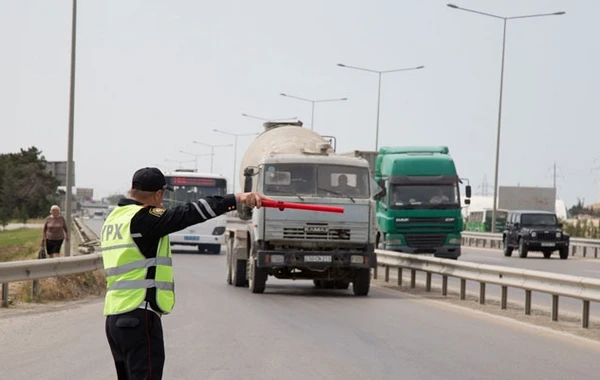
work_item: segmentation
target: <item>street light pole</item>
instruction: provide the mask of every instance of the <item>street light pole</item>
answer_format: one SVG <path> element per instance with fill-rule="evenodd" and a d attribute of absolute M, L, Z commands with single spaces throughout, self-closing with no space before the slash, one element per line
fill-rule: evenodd
<path fill-rule="evenodd" d="M 210 152 L 211 157 L 210 172 L 212 175 L 213 171 L 214 153 L 214 148 L 217 147 L 231 147 L 232 145 L 233 144 L 217 145 L 213 145 L 200 142 L 196 141 L 193 141 L 193 143 L 203 145 L 211 148 L 211 154 Z"/>
<path fill-rule="evenodd" d="M 342 101 L 346 101 L 348 98 L 345 97 L 343 98 L 325 99 L 315 100 L 299 97 L 283 93 L 280 93 L 281 96 L 287 97 L 303 101 L 312 103 L 311 120 L 311 130 L 314 130 L 314 119 L 315 103 L 328 102 Z"/>
<path fill-rule="evenodd" d="M 189 155 L 194 156 L 195 160 L 195 170 L 198 171 L 198 157 L 203 156 L 207 156 L 210 154 L 196 154 L 180 150 L 180 153 Z"/>
<path fill-rule="evenodd" d="M 346 68 L 374 73 L 378 74 L 378 90 L 377 107 L 376 126 L 375 147 L 375 151 L 378 151 L 379 145 L 379 127 L 380 113 L 381 87 L 382 75 L 388 73 L 403 71 L 408 71 L 413 70 L 422 69 L 426 66 L 422 66 L 406 68 L 397 69 L 381 71 L 379 70 L 375 70 L 359 67 L 346 65 L 338 62 L 337 66 L 341 67 Z"/>
<path fill-rule="evenodd" d="M 281 121 L 296 120 L 297 118 L 297 116 L 285 118 L 267 118 L 256 116 L 251 115 L 244 113 L 240 114 L 245 117 L 259 120 L 266 121 Z"/>
<path fill-rule="evenodd" d="M 175 169 L 183 169 L 183 167 L 182 163 L 187 162 L 193 162 L 193 160 L 182 161 L 180 160 L 165 159 L 165 162 L 170 162 L 177 163 L 178 167 Z"/>
<path fill-rule="evenodd" d="M 213 131 L 219 133 L 231 136 L 235 137 L 234 138 L 234 161 L 233 165 L 232 188 L 232 193 L 235 193 L 236 178 L 237 158 L 237 145 L 238 137 L 245 136 L 251 136 L 258 135 L 258 133 L 242 133 L 238 134 L 225 131 L 217 129 L 213 129 Z"/>
<path fill-rule="evenodd" d="M 68 134 L 68 143 L 66 181 L 65 209 L 66 219 L 66 223 L 68 227 L 68 234 L 72 236 L 70 233 L 72 229 L 72 188 L 74 184 L 74 164 L 73 160 L 74 140 L 74 111 L 75 89 L 75 74 L 76 52 L 76 27 L 77 5 L 77 0 L 73 0 L 72 7 L 72 25 L 70 75 L 69 117 Z M 71 256 L 70 244 L 71 246 L 70 239 L 65 246 L 65 256 Z"/>
<path fill-rule="evenodd" d="M 567 12 L 562 11 L 558 12 L 538 14 L 506 17 L 461 7 L 454 4 L 447 4 L 447 6 L 451 8 L 482 15 L 503 20 L 503 37 L 502 44 L 501 67 L 500 80 L 499 97 L 497 133 L 496 140 L 495 170 L 494 179 L 494 194 L 492 214 L 491 232 L 496 232 L 496 218 L 497 210 L 499 166 L 500 143 L 501 131 L 502 109 L 504 73 L 505 59 L 506 35 L 507 21 L 513 19 L 518 19 L 538 17 L 563 15 Z"/>

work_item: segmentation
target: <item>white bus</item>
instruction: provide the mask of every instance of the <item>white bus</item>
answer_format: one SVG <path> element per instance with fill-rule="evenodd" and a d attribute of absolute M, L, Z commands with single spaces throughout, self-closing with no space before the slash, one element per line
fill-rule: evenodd
<path fill-rule="evenodd" d="M 224 176 L 212 174 L 198 173 L 193 170 L 178 169 L 173 172 L 166 172 L 165 176 L 167 184 L 173 188 L 173 191 L 166 191 L 163 205 L 168 208 L 188 202 L 195 201 L 204 196 L 222 196 L 226 194 L 227 190 L 227 181 Z M 219 254 L 221 250 L 221 245 L 225 243 L 226 216 L 225 214 L 174 233 L 169 236 L 171 245 L 178 245 L 197 246 L 200 253 L 201 252 L 207 251 L 211 253 Z"/>

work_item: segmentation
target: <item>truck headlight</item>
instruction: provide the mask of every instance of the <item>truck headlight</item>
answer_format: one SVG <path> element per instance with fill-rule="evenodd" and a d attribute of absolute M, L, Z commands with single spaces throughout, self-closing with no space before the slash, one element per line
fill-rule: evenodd
<path fill-rule="evenodd" d="M 284 261 L 284 256 L 282 255 L 271 255 L 271 263 L 283 263 Z"/>
<path fill-rule="evenodd" d="M 556 238 L 559 238 L 560 239 L 562 235 L 561 232 L 557 232 L 556 234 Z"/>
<path fill-rule="evenodd" d="M 449 244 L 461 244 L 461 239 L 459 238 L 453 238 L 449 239 Z"/>
<path fill-rule="evenodd" d="M 535 238 L 537 235 L 538 234 L 534 231 L 535 232 L 531 232 L 531 237 Z"/>
<path fill-rule="evenodd" d="M 351 263 L 356 264 L 360 264 L 364 263 L 364 257 L 360 255 L 351 255 Z"/>

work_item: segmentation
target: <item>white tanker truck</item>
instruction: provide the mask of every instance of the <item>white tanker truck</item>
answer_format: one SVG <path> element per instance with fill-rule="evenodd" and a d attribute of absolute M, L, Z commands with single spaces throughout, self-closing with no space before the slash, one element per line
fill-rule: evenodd
<path fill-rule="evenodd" d="M 373 184 L 368 163 L 365 159 L 336 155 L 334 145 L 335 138 L 322 136 L 315 132 L 302 127 L 302 121 L 281 123 L 270 122 L 264 123 L 265 130 L 254 140 L 245 153 L 240 166 L 240 181 L 245 191 L 259 191 L 274 200 L 288 202 L 340 206 L 345 209 L 344 214 L 290 209 L 263 208 L 251 210 L 245 207 L 237 214 L 244 222 L 226 231 L 227 282 L 235 286 L 248 286 L 253 293 L 263 293 L 269 276 L 281 279 L 312 279 L 316 288 L 347 289 L 352 282 L 354 295 L 367 295 L 370 287 L 370 269 L 376 266 L 374 247 L 376 232 L 375 205 L 372 199 Z"/>

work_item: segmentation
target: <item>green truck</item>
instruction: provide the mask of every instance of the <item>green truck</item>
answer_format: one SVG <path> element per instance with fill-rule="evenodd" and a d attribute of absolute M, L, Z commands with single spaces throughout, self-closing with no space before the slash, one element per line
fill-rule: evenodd
<path fill-rule="evenodd" d="M 432 254 L 438 257 L 456 259 L 461 255 L 461 232 L 463 228 L 463 219 L 461 211 L 460 179 L 448 148 L 444 146 L 432 147 L 412 146 L 408 147 L 382 147 L 378 152 L 352 151 L 353 156 L 361 157 L 374 164 L 374 179 L 381 191 L 375 195 L 378 230 L 376 246 L 388 250 L 418 254 Z M 465 204 L 470 204 L 471 189 L 468 184 L 465 188 Z"/>

